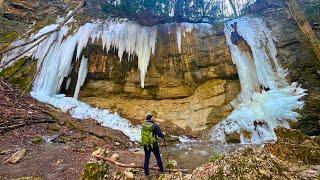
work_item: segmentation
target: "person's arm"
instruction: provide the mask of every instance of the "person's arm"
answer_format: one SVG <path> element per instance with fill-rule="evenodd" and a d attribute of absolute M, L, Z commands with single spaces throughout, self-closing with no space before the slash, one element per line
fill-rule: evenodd
<path fill-rule="evenodd" d="M 159 126 L 156 124 L 154 124 L 154 134 L 159 137 L 162 138 L 164 138 L 164 134 L 161 130 Z"/>

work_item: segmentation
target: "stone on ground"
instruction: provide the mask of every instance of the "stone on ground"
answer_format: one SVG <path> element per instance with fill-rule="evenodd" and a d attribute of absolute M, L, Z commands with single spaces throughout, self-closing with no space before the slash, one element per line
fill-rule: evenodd
<path fill-rule="evenodd" d="M 25 157 L 26 153 L 26 149 L 24 148 L 22 148 L 16 152 L 9 157 L 6 161 L 7 162 L 14 164 L 15 164 Z"/>

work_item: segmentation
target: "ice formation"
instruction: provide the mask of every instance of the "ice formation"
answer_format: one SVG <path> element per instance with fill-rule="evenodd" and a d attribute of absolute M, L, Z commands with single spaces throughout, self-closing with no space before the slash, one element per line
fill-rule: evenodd
<path fill-rule="evenodd" d="M 107 110 L 95 108 L 77 100 L 80 89 L 86 78 L 88 67 L 88 60 L 83 56 L 82 51 L 88 44 L 101 42 L 103 49 L 107 52 L 112 48 L 117 49 L 121 61 L 125 52 L 129 54 L 128 61 L 133 56 L 137 56 L 139 69 L 141 74 L 141 86 L 144 87 L 144 80 L 150 59 L 155 50 L 157 35 L 157 27 L 144 27 L 129 21 L 119 20 L 118 21 L 90 22 L 71 32 L 68 25 L 63 26 L 60 30 L 52 34 L 35 48 L 22 56 L 31 57 L 38 60 L 39 73 L 35 81 L 31 95 L 40 101 L 61 109 L 64 112 L 69 112 L 74 118 L 83 119 L 95 119 L 104 126 L 122 131 L 133 141 L 140 141 L 141 126 L 134 127 L 128 120 L 122 118 L 116 114 L 112 114 Z M 241 93 L 233 103 L 235 109 L 230 116 L 214 128 L 213 139 L 225 140 L 225 134 L 240 133 L 242 143 L 258 143 L 277 140 L 273 129 L 278 126 L 288 126 L 288 120 L 295 120 L 300 115 L 293 110 L 304 107 L 300 98 L 305 95 L 305 90 L 298 87 L 296 83 L 288 84 L 285 79 L 286 73 L 277 62 L 277 52 L 270 32 L 261 19 L 245 17 L 227 23 L 225 29 L 226 38 L 231 52 L 233 61 L 237 67 L 241 85 Z M 201 33 L 212 33 L 212 26 L 208 24 L 199 24 L 181 23 L 181 24 L 168 24 L 169 29 L 176 28 L 178 50 L 181 54 L 182 39 L 195 28 Z M 63 80 L 67 78 L 66 88 L 68 89 L 71 81 L 70 75 L 74 53 L 80 64 L 78 78 L 74 98 L 59 94 Z M 231 31 L 230 24 L 236 21 L 238 25 L 238 30 L 252 50 L 249 54 L 231 42 L 230 37 Z M 34 43 L 24 47 L 18 48 L 5 54 L 1 63 L 3 63 L 18 55 L 25 50 L 33 46 Z M 32 39 L 57 27 L 60 19 L 56 23 L 45 27 L 29 38 Z M 13 45 L 22 44 L 25 40 L 20 40 L 13 43 Z M 252 133 L 250 138 L 244 135 L 244 131 Z M 271 89 L 267 91 L 261 90 L 261 86 Z M 261 123 L 255 126 L 255 122 Z"/>
<path fill-rule="evenodd" d="M 145 27 L 129 21 L 122 20 L 88 23 L 82 26 L 74 32 L 70 32 L 69 24 L 73 19 L 58 31 L 53 33 L 36 47 L 31 50 L 22 56 L 31 57 L 38 60 L 38 65 L 39 73 L 35 81 L 31 95 L 41 102 L 47 103 L 61 109 L 65 112 L 69 111 L 74 118 L 83 119 L 91 118 L 101 122 L 104 126 L 123 131 L 131 140 L 136 141 L 140 140 L 140 127 L 135 127 L 128 121 L 115 114 L 110 114 L 109 111 L 93 108 L 84 103 L 77 100 L 80 89 L 84 82 L 87 74 L 88 59 L 82 56 L 82 50 L 86 47 L 90 40 L 93 43 L 102 42 L 102 46 L 107 52 L 112 48 L 117 49 L 121 61 L 125 52 L 129 54 L 129 58 L 136 55 L 138 59 L 138 65 L 141 75 L 141 86 L 144 87 L 144 80 L 150 59 L 155 50 L 157 31 L 156 27 Z M 74 94 L 74 98 L 67 97 L 59 94 L 63 80 L 69 77 L 74 53 L 76 53 L 76 60 L 81 60 L 76 88 Z M 17 49 L 6 54 L 0 62 L 4 63 L 31 47 L 37 42 Z M 31 35 L 30 40 L 56 28 L 61 21 L 60 17 L 55 24 L 49 25 L 40 30 L 37 34 Z M 26 41 L 20 40 L 11 45 L 17 45 Z M 67 80 L 67 89 L 71 81 Z"/>
<path fill-rule="evenodd" d="M 288 84 L 285 79 L 286 73 L 280 66 L 277 61 L 277 53 L 275 45 L 273 41 L 271 33 L 266 26 L 262 19 L 245 17 L 226 23 L 225 30 L 228 45 L 232 54 L 233 62 L 237 67 L 241 85 L 241 93 L 233 103 L 235 109 L 228 118 L 216 126 L 213 131 L 213 139 L 217 140 L 225 141 L 225 134 L 240 133 L 241 143 L 260 143 L 268 141 L 276 141 L 276 136 L 273 129 L 279 126 L 289 127 L 288 120 L 295 121 L 300 115 L 293 110 L 302 108 L 304 104 L 301 99 L 305 94 L 305 90 L 299 87 L 296 83 Z M 238 24 L 238 31 L 250 47 L 252 52 L 250 60 L 250 52 L 246 52 L 238 46 L 231 43 L 231 24 L 235 22 Z M 251 137 L 245 136 L 244 131 L 251 133 Z M 265 92 L 261 87 L 268 89 Z"/>
<path fill-rule="evenodd" d="M 77 99 L 78 99 L 78 97 L 80 90 L 81 87 L 84 83 L 87 75 L 88 69 L 88 59 L 83 56 L 81 62 L 79 69 L 78 77 L 76 86 L 74 94 L 74 98 Z"/>

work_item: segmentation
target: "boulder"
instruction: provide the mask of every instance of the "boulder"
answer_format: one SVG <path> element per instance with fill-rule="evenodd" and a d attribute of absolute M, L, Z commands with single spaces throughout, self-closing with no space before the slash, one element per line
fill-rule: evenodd
<path fill-rule="evenodd" d="M 15 164 L 25 157 L 26 153 L 27 152 L 25 148 L 22 148 L 16 152 L 9 157 L 6 161 L 6 162 L 10 163 Z"/>

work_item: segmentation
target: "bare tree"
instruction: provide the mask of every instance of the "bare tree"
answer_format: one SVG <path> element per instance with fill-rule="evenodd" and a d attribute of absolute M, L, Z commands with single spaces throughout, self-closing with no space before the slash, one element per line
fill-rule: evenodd
<path fill-rule="evenodd" d="M 318 60 L 319 65 L 320 63 L 320 41 L 317 37 L 309 23 L 306 18 L 302 10 L 300 9 L 295 0 L 286 0 L 290 12 L 292 16 L 298 25 L 305 39 L 310 45 L 312 49 Z"/>
<path fill-rule="evenodd" d="M 238 15 L 237 11 L 236 6 L 233 0 L 229 0 L 230 6 L 231 6 L 234 13 L 234 16 L 237 17 L 238 17 Z"/>

